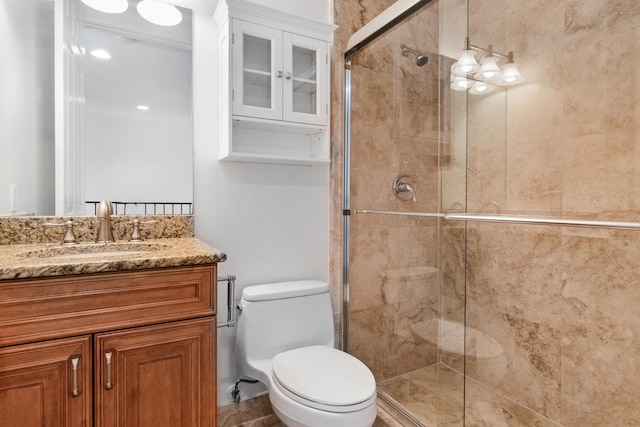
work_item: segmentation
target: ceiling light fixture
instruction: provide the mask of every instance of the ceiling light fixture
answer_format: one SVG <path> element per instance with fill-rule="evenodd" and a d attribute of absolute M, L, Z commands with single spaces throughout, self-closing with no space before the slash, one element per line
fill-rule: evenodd
<path fill-rule="evenodd" d="M 110 59 L 111 57 L 111 55 L 106 50 L 100 49 L 95 49 L 90 52 L 92 56 L 93 56 L 100 59 Z"/>
<path fill-rule="evenodd" d="M 128 9 L 128 0 L 81 0 L 84 4 L 92 8 L 102 12 L 116 14 L 124 12 Z"/>
<path fill-rule="evenodd" d="M 166 26 L 173 26 L 179 24 L 182 19 L 182 14 L 174 5 L 157 0 L 143 0 L 138 3 L 136 7 L 139 14 L 148 21 L 157 25 Z"/>
<path fill-rule="evenodd" d="M 149 107 L 145 105 L 140 105 L 136 106 L 137 109 L 143 111 L 148 111 L 149 109 Z"/>

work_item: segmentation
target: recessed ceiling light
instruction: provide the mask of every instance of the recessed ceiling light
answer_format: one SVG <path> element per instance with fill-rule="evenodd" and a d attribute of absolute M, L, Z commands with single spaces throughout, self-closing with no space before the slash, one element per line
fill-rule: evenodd
<path fill-rule="evenodd" d="M 182 14 L 174 5 L 156 0 L 143 0 L 138 3 L 136 7 L 138 12 L 143 18 L 152 23 L 163 26 L 173 26 L 179 24 L 182 19 Z"/>
<path fill-rule="evenodd" d="M 96 49 L 91 51 L 91 55 L 97 58 L 102 59 L 110 59 L 111 57 L 111 55 L 106 51 L 102 49 Z"/>
<path fill-rule="evenodd" d="M 81 0 L 84 4 L 92 8 L 102 12 L 115 14 L 125 12 L 128 8 L 128 0 Z"/>
<path fill-rule="evenodd" d="M 138 105 L 136 108 L 139 110 L 144 111 L 148 111 L 149 109 L 149 107 L 144 105 Z"/>

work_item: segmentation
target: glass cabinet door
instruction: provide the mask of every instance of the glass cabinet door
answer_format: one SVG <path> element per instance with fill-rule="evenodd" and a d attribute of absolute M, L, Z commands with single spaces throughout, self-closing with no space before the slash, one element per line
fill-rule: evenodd
<path fill-rule="evenodd" d="M 282 119 L 282 31 L 259 25 L 234 19 L 233 24 L 233 111 L 234 115 L 247 116 L 270 119 Z"/>
<path fill-rule="evenodd" d="M 284 110 L 283 114 L 284 120 L 297 122 L 326 125 L 327 107 L 326 96 L 327 50 L 325 42 L 307 37 L 285 32 L 283 36 L 283 52 L 285 76 L 283 98 Z"/>

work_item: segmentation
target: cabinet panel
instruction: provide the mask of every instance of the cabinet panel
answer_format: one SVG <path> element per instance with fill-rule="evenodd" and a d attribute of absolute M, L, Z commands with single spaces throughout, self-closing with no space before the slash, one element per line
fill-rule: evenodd
<path fill-rule="evenodd" d="M 283 42 L 285 79 L 283 97 L 284 108 L 283 113 L 284 120 L 312 124 L 325 125 L 327 121 L 327 44 L 323 41 L 291 33 L 284 32 L 283 37 Z"/>
<path fill-rule="evenodd" d="M 184 427 L 211 427 L 215 425 L 216 408 L 215 375 L 215 318 L 209 318 L 158 325 L 96 335 L 95 340 L 95 362 L 96 367 L 95 400 L 96 427 L 156 427 L 161 426 Z"/>
<path fill-rule="evenodd" d="M 215 295 L 213 291 L 216 271 L 215 265 L 192 267 L 117 273 L 82 275 L 78 276 L 8 281 L 0 281 L 0 345 L 6 345 L 110 330 L 193 317 L 213 315 L 215 311 Z"/>
<path fill-rule="evenodd" d="M 0 348 L 0 427 L 92 427 L 92 400 L 91 379 L 92 365 L 90 336 L 81 337 L 17 346 Z"/>
<path fill-rule="evenodd" d="M 282 49 L 282 32 L 268 27 L 238 20 L 233 20 L 233 112 L 237 115 L 282 120 Z"/>

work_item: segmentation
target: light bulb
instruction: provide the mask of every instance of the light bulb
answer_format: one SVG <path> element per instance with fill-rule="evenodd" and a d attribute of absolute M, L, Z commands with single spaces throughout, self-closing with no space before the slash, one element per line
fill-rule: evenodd
<path fill-rule="evenodd" d="M 125 12 L 128 8 L 128 0 L 81 0 L 84 4 L 94 9 L 102 12 L 115 14 Z"/>
<path fill-rule="evenodd" d="M 508 85 L 516 84 L 520 83 L 524 81 L 524 77 L 520 73 L 517 67 L 517 64 L 513 63 L 508 63 L 503 66 L 502 72 L 502 77 L 500 81 L 501 84 Z"/>
<path fill-rule="evenodd" d="M 93 56 L 100 59 L 110 59 L 111 57 L 111 55 L 106 51 L 102 49 L 95 49 L 90 52 L 92 56 Z"/>
<path fill-rule="evenodd" d="M 478 72 L 475 76 L 476 77 L 483 80 L 492 82 L 496 81 L 500 78 L 502 73 L 497 63 L 497 58 L 494 56 L 487 56 L 481 60 L 481 66 Z"/>
<path fill-rule="evenodd" d="M 461 76 L 456 76 L 452 75 L 451 78 L 451 83 L 450 87 L 454 90 L 459 91 L 465 91 L 472 87 L 473 85 L 473 81 Z"/>
<path fill-rule="evenodd" d="M 476 81 L 469 91 L 470 94 L 476 95 L 480 95 L 492 92 L 494 89 L 495 91 L 495 86 L 481 81 Z"/>
<path fill-rule="evenodd" d="M 464 50 L 460 55 L 457 62 L 454 65 L 453 69 L 453 73 L 459 76 L 465 76 L 468 74 L 472 74 L 478 71 L 480 67 L 475 57 L 475 52 L 471 50 Z"/>

